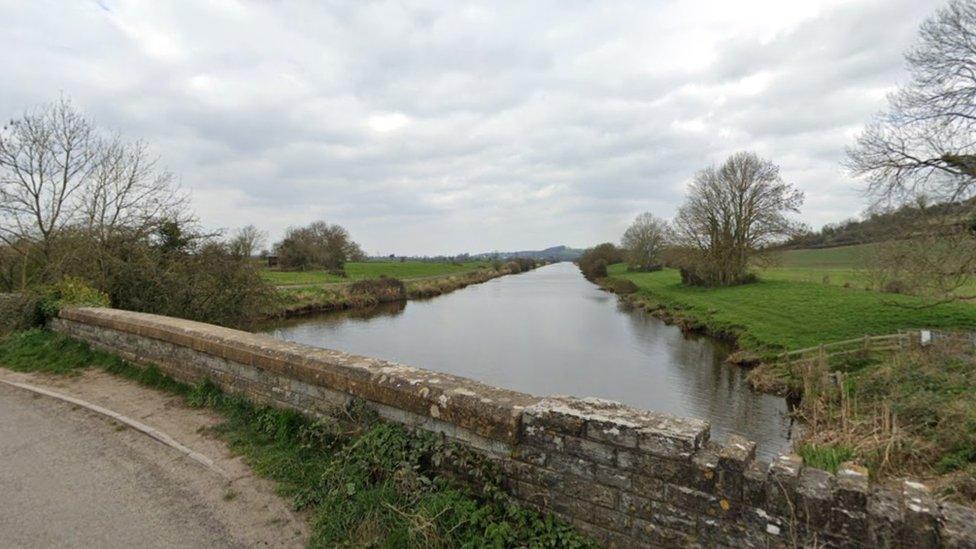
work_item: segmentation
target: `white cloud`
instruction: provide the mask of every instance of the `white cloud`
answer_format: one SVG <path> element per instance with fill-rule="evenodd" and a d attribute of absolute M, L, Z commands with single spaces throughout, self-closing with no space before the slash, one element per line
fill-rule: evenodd
<path fill-rule="evenodd" d="M 0 91 L 0 116 L 7 117 L 64 92 L 108 127 L 148 141 L 189 190 L 202 220 L 212 228 L 257 223 L 278 236 L 285 227 L 320 218 L 345 224 L 366 249 L 375 252 L 436 253 L 586 244 L 617 239 L 628 222 L 644 208 L 668 217 L 680 202 L 685 184 L 698 169 L 739 149 L 752 149 L 780 163 L 784 175 L 808 193 L 802 218 L 814 226 L 858 213 L 864 205 L 857 186 L 840 168 L 844 148 L 904 74 L 901 53 L 914 39 L 918 23 L 936 7 L 912 0 L 743 1 L 677 0 L 570 3 L 553 0 L 541 2 L 248 2 L 233 0 L 154 2 L 131 0 L 67 3 L 48 0 L 17 4 L 0 0 L 0 22 L 7 33 L 0 57 L 5 79 Z"/>

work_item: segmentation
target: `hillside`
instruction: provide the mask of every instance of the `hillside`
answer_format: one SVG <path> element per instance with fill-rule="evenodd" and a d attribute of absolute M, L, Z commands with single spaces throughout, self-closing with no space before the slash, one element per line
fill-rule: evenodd
<path fill-rule="evenodd" d="M 540 250 L 516 251 L 512 252 L 488 252 L 475 255 L 471 258 L 478 259 L 487 259 L 495 257 L 502 258 L 507 258 L 520 257 L 552 261 L 575 261 L 586 250 L 575 248 L 571 248 L 564 245 L 560 245 Z"/>
<path fill-rule="evenodd" d="M 820 231 L 810 231 L 792 238 L 784 244 L 784 248 L 822 248 L 862 244 L 903 238 L 910 235 L 913 227 L 919 227 L 922 220 L 927 224 L 939 221 L 948 221 L 954 223 L 970 222 L 976 207 L 976 198 L 957 203 L 946 203 L 931 205 L 909 204 L 895 209 L 869 213 L 859 218 L 825 225 Z"/>

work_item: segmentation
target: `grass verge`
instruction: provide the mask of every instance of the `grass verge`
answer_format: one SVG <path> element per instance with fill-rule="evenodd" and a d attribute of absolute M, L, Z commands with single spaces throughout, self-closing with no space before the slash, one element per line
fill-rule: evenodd
<path fill-rule="evenodd" d="M 380 420 L 359 402 L 325 420 L 313 421 L 294 411 L 255 406 L 242 398 L 226 395 L 210 382 L 192 386 L 177 382 L 156 368 L 141 368 L 68 337 L 37 329 L 13 334 L 0 341 L 0 364 L 14 370 L 69 374 L 93 365 L 130 379 L 184 396 L 189 405 L 213 408 L 226 419 L 215 431 L 261 475 L 277 481 L 280 493 L 313 516 L 311 546 L 400 547 L 590 547 L 596 546 L 559 520 L 513 503 L 501 492 L 493 465 L 476 453 L 430 433 L 410 430 Z"/>
<path fill-rule="evenodd" d="M 277 318 L 298 316 L 317 313 L 370 307 L 384 302 L 426 298 L 440 295 L 475 284 L 481 283 L 511 273 L 508 268 L 503 267 L 497 270 L 488 268 L 478 269 L 456 274 L 427 279 L 410 280 L 404 283 L 402 293 L 358 291 L 356 287 L 367 282 L 377 283 L 384 280 L 393 281 L 398 279 L 386 278 L 369 279 L 340 286 L 316 286 L 289 288 L 278 288 L 271 307 L 263 314 L 267 318 Z"/>
<path fill-rule="evenodd" d="M 320 284 L 332 283 L 340 283 L 359 280 L 376 279 L 381 277 L 396 278 L 403 280 L 442 276 L 467 272 L 490 267 L 490 263 L 485 261 L 472 261 L 460 263 L 413 261 L 385 261 L 381 262 L 350 262 L 345 265 L 346 278 L 322 270 L 310 271 L 284 271 L 266 268 L 261 271 L 262 277 L 269 282 L 276 285 Z"/>
<path fill-rule="evenodd" d="M 879 479 L 909 477 L 926 481 L 943 497 L 976 505 L 976 354 L 971 343 L 948 342 L 893 355 L 848 360 L 846 365 L 831 365 L 832 375 L 826 377 L 826 367 L 803 377 L 803 397 L 799 412 L 806 425 L 796 446 L 807 464 L 834 470 L 841 461 L 853 459 L 868 467 L 872 475 Z"/>
<path fill-rule="evenodd" d="M 717 335 L 728 335 L 736 338 L 741 348 L 753 351 L 805 348 L 823 343 L 871 335 L 889 334 L 904 329 L 923 328 L 976 328 L 976 307 L 968 303 L 953 303 L 920 309 L 905 307 L 920 305 L 920 301 L 912 297 L 839 287 L 834 285 L 780 280 L 761 280 L 755 283 L 725 288 L 698 288 L 681 285 L 678 271 L 668 269 L 650 273 L 628 273 L 624 264 L 610 266 L 610 277 L 631 280 L 638 288 L 636 295 L 650 309 L 690 328 L 700 328 Z"/>

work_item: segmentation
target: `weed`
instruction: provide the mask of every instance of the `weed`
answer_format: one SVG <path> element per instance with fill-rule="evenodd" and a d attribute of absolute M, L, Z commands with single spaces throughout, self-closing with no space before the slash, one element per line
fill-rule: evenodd
<path fill-rule="evenodd" d="M 797 453 L 801 456 L 806 464 L 813 467 L 836 473 L 840 464 L 853 458 L 855 454 L 852 449 L 844 446 L 835 446 L 812 444 L 801 444 L 797 449 Z"/>

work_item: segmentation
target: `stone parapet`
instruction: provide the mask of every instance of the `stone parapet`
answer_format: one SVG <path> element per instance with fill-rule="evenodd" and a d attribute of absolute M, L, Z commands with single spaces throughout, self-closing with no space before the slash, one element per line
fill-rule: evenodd
<path fill-rule="evenodd" d="M 353 398 L 363 399 L 389 421 L 440 433 L 487 454 L 501 465 L 507 490 L 516 500 L 558 515 L 607 546 L 625 547 L 722 546 L 751 547 L 976 547 L 976 513 L 972 508 L 937 502 L 922 484 L 907 482 L 897 489 L 873 485 L 862 467 L 844 463 L 836 475 L 804 466 L 798 455 L 784 455 L 767 465 L 755 459 L 755 443 L 734 435 L 721 444 L 710 440 L 708 423 L 638 409 L 595 398 L 539 397 L 494 387 L 460 377 L 180 319 L 102 308 L 76 308 L 64 310 L 50 327 L 141 364 L 154 364 L 173 377 L 192 383 L 210 379 L 227 391 L 242 394 L 257 402 L 296 409 L 311 415 L 330 414 Z"/>

